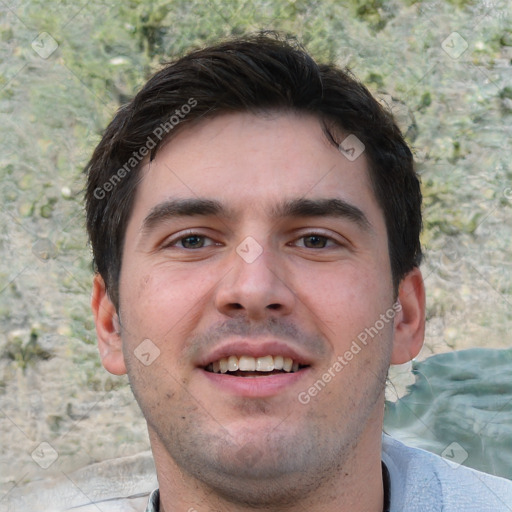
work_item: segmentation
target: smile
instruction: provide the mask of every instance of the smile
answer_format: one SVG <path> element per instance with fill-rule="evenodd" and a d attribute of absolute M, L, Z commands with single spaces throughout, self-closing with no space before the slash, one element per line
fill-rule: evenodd
<path fill-rule="evenodd" d="M 293 373 L 298 371 L 305 366 L 301 365 L 293 360 L 292 358 L 279 355 L 269 355 L 261 357 L 255 357 L 244 355 L 240 356 L 230 355 L 232 356 L 222 358 L 211 363 L 204 367 L 206 371 L 218 374 L 226 374 L 244 377 L 255 377 L 272 374 L 289 373 Z"/>

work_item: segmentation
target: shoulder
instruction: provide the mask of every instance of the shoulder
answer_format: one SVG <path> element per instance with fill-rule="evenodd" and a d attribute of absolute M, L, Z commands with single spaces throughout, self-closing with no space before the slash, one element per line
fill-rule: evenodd
<path fill-rule="evenodd" d="M 102 512 L 159 512 L 159 489 L 155 489 L 150 494 L 144 493 L 140 495 L 127 498 L 121 498 L 96 502 L 83 506 L 65 510 L 64 512 L 98 512 L 99 509 Z"/>
<path fill-rule="evenodd" d="M 127 498 L 121 498 L 98 501 L 96 501 L 86 505 L 65 509 L 65 512 L 97 512 L 101 509 L 101 512 L 145 512 L 148 504 L 149 494 Z"/>
<path fill-rule="evenodd" d="M 2 500 L 2 505 L 9 510 L 29 510 L 33 512 L 60 512 L 64 511 L 81 512 L 145 512 L 150 494 L 158 485 L 153 459 L 150 450 L 130 456 L 107 460 L 86 466 L 71 473 L 57 477 L 34 481 L 14 489 Z"/>
<path fill-rule="evenodd" d="M 468 512 L 503 512 L 512 510 L 512 482 L 506 479 L 486 474 L 450 461 L 424 450 L 408 447 L 384 434 L 382 458 L 390 473 L 392 511 L 424 512 L 431 511 L 453 512 L 461 510 Z"/>

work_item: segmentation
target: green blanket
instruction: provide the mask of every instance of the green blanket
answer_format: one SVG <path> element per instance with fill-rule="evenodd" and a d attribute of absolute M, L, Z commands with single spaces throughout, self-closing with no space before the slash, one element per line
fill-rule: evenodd
<path fill-rule="evenodd" d="M 388 434 L 410 445 L 428 450 L 448 458 L 455 456 L 465 465 L 489 473 L 512 479 L 512 350 L 471 349 L 432 356 L 423 362 L 412 363 L 416 381 L 409 389 L 409 393 L 395 403 L 387 402 L 384 429 Z"/>

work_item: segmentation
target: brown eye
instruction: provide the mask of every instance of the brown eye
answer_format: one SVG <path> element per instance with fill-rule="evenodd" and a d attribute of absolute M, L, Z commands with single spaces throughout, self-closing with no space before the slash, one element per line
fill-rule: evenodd
<path fill-rule="evenodd" d="M 195 249 L 204 247 L 206 245 L 204 236 L 194 235 L 190 235 L 179 240 L 178 243 L 179 245 L 181 242 L 181 246 L 186 249 Z"/>
<path fill-rule="evenodd" d="M 326 247 L 329 240 L 327 237 L 318 235 L 311 235 L 303 237 L 303 239 L 304 247 L 308 248 L 317 249 L 325 248 Z"/>

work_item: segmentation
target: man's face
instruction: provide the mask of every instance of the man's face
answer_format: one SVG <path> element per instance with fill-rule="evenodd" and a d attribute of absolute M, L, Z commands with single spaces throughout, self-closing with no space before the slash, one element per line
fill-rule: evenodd
<path fill-rule="evenodd" d="M 306 489 L 348 460 L 360 439 L 381 431 L 384 383 L 392 351 L 393 319 L 384 324 L 348 361 L 344 356 L 358 336 L 391 310 L 394 301 L 385 222 L 370 185 L 365 154 L 352 161 L 328 141 L 317 118 L 287 114 L 259 116 L 240 113 L 220 116 L 180 131 L 144 169 L 126 232 L 120 283 L 120 317 L 124 359 L 136 398 L 147 420 L 156 457 L 228 496 L 242 491 L 261 505 L 265 492 L 277 494 L 292 478 Z M 285 364 L 288 357 L 300 365 L 299 371 L 218 372 L 230 355 L 232 367 L 257 364 L 264 370 Z M 318 380 L 317 393 L 308 391 Z M 342 369 L 334 363 L 343 357 Z M 321 377 L 330 370 L 331 379 Z"/>

